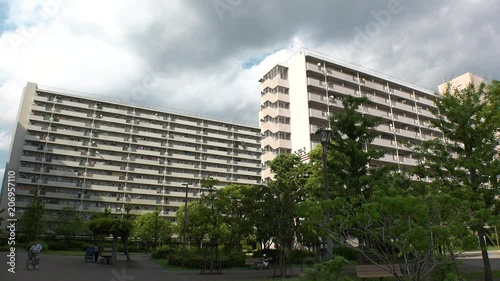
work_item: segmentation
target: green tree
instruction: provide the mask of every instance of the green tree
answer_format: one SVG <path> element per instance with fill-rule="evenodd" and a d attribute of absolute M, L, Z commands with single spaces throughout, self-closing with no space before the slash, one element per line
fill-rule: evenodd
<path fill-rule="evenodd" d="M 260 228 L 268 230 L 279 251 L 280 276 L 285 276 L 286 272 L 286 264 L 285 259 L 287 250 L 290 250 L 293 245 L 295 234 L 297 230 L 299 217 L 295 206 L 304 199 L 305 195 L 304 187 L 307 180 L 306 175 L 306 166 L 300 160 L 298 156 L 290 154 L 282 154 L 271 161 L 270 166 L 271 170 L 276 177 L 266 185 L 263 189 L 259 210 L 262 216 L 265 220 L 258 221 Z"/>
<path fill-rule="evenodd" d="M 113 241 L 111 263 L 115 265 L 117 256 L 119 239 L 121 237 L 124 242 L 125 246 L 125 251 L 127 255 L 127 260 L 130 261 L 128 254 L 126 242 L 131 233 L 133 229 L 133 221 L 129 219 L 125 218 L 111 218 L 110 213 L 107 209 L 104 213 L 94 215 L 87 223 L 87 226 L 92 232 L 95 236 L 104 235 L 112 235 Z"/>
<path fill-rule="evenodd" d="M 45 211 L 44 205 L 41 199 L 36 195 L 33 200 L 24 213 L 21 215 L 20 220 L 21 222 L 19 231 L 26 236 L 28 241 L 32 241 L 38 238 L 40 234 L 44 233 L 45 225 L 44 215 Z"/>
<path fill-rule="evenodd" d="M 84 230 L 84 222 L 78 211 L 73 208 L 69 207 L 63 207 L 60 211 L 55 220 L 56 224 L 55 229 L 55 233 L 58 235 L 62 235 L 65 239 L 68 247 L 71 240 L 75 238 L 77 234 L 81 234 Z"/>
<path fill-rule="evenodd" d="M 492 281 L 491 268 L 485 241 L 485 225 L 490 224 L 497 214 L 499 201 L 495 199 L 495 194 L 498 194 L 498 181 L 497 176 L 500 172 L 500 167 L 497 148 L 500 144 L 498 135 L 495 135 L 500 127 L 500 81 L 493 81 L 489 88 L 485 84 L 477 85 L 470 84 L 463 90 L 449 88 L 434 101 L 439 111 L 435 113 L 437 120 L 432 120 L 432 125 L 443 132 L 444 137 L 425 141 L 416 149 L 421 162 L 418 174 L 422 177 L 440 183 L 440 190 L 461 199 L 461 206 L 467 206 L 470 211 L 469 227 L 477 232 L 479 238 L 485 272 L 485 280 Z"/>
<path fill-rule="evenodd" d="M 135 233 L 138 238 L 149 245 L 151 243 L 153 246 L 154 251 L 158 245 L 160 241 L 166 242 L 170 241 L 172 234 L 172 227 L 170 223 L 165 218 L 160 215 L 160 211 L 158 208 L 153 212 L 145 214 L 138 217 L 135 222 L 136 226 L 135 229 Z"/>
<path fill-rule="evenodd" d="M 243 241 L 249 241 L 254 238 L 254 223 L 251 218 L 257 207 L 257 202 L 259 199 L 259 187 L 251 185 L 245 185 L 231 184 L 217 191 L 217 196 L 218 204 L 221 208 L 221 214 L 223 222 L 227 227 L 230 233 L 224 242 L 226 251 L 234 250 L 243 251 L 242 244 Z"/>
<path fill-rule="evenodd" d="M 380 134 L 374 129 L 380 124 L 380 118 L 364 115 L 359 110 L 360 106 L 373 103 L 367 98 L 347 96 L 343 101 L 344 110 L 332 116 L 329 121 L 332 132 L 331 142 L 327 146 L 327 166 L 329 177 L 329 200 L 324 200 L 322 148 L 319 146 L 311 151 L 310 173 L 307 185 L 309 206 L 312 209 L 308 212 L 310 216 L 315 212 L 313 221 L 308 222 L 306 217 L 305 223 L 311 225 L 319 223 L 322 227 L 322 237 L 339 238 L 345 230 L 332 219 L 329 223 L 324 220 L 327 207 L 333 215 L 336 211 L 332 199 L 337 198 L 346 198 L 346 205 L 353 210 L 360 207 L 364 203 L 369 202 L 375 181 L 394 167 L 386 167 L 380 170 L 369 166 L 370 162 L 383 156 L 385 151 L 371 148 L 367 149 L 368 145 Z M 363 233 L 350 233 L 359 239 L 363 241 Z M 330 237 L 334 234 L 338 237 Z"/>

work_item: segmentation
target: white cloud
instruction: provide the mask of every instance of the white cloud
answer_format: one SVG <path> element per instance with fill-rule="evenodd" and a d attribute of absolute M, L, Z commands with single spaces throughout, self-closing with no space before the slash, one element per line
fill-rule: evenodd
<path fill-rule="evenodd" d="M 7 150 L 9 148 L 11 139 L 11 135 L 4 131 L 0 131 L 0 150 Z"/>

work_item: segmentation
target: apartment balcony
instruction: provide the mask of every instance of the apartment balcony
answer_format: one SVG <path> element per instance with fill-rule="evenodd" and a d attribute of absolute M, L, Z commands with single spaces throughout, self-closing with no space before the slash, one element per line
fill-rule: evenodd
<path fill-rule="evenodd" d="M 263 147 L 268 146 L 272 147 L 273 149 L 282 148 L 291 148 L 291 141 L 289 140 L 279 139 L 275 139 L 271 137 L 266 137 L 266 138 L 262 140 L 262 145 Z"/>
<path fill-rule="evenodd" d="M 124 127 L 112 126 L 103 125 L 99 124 L 93 127 L 102 131 L 106 131 L 110 132 L 128 134 L 126 131 L 129 128 Z"/>
<path fill-rule="evenodd" d="M 54 181 L 49 180 L 39 180 L 39 184 L 47 186 L 55 187 L 72 188 L 76 188 L 78 183 L 74 182 Z"/>
<path fill-rule="evenodd" d="M 269 152 L 264 152 L 264 153 L 261 157 L 263 163 L 269 161 L 273 160 L 276 156 L 277 158 L 277 154 L 276 154 L 273 152 L 267 151 Z"/>
<path fill-rule="evenodd" d="M 380 117 L 388 121 L 392 122 L 392 118 L 390 115 L 390 111 L 383 111 L 378 109 L 372 108 L 367 108 L 366 110 L 365 108 L 365 113 L 366 113 L 372 116 Z"/>
<path fill-rule="evenodd" d="M 34 112 L 36 111 L 41 112 L 45 112 L 45 113 L 51 110 L 46 108 L 48 107 L 44 106 L 46 105 L 41 106 L 37 105 L 32 105 L 31 109 L 33 113 Z"/>
<path fill-rule="evenodd" d="M 199 169 L 198 164 L 198 162 L 194 162 L 193 164 L 173 163 L 172 162 L 171 167 L 174 168 L 182 169 L 197 170 Z"/>
<path fill-rule="evenodd" d="M 377 131 L 391 134 L 394 134 L 393 128 L 386 124 L 381 124 L 376 127 L 376 129 Z"/>
<path fill-rule="evenodd" d="M 136 209 L 132 209 L 131 211 L 130 209 L 130 214 L 135 215 L 141 215 L 149 213 L 151 213 L 155 210 L 148 210 Z"/>
<path fill-rule="evenodd" d="M 385 163 L 394 164 L 399 164 L 398 156 L 390 154 L 386 154 L 381 158 L 377 160 Z"/>
<path fill-rule="evenodd" d="M 240 178 L 236 180 L 237 183 L 242 184 L 260 184 L 260 177 L 257 179 L 244 179 Z"/>
<path fill-rule="evenodd" d="M 405 124 L 411 125 L 415 125 L 417 124 L 417 120 L 415 116 L 415 118 L 411 118 L 404 116 L 396 114 L 394 114 L 394 120 L 395 122 L 399 122 Z"/>
<path fill-rule="evenodd" d="M 105 112 L 114 114 L 127 115 L 127 110 L 126 108 L 120 109 L 112 107 L 103 107 L 101 110 Z"/>
<path fill-rule="evenodd" d="M 44 126 L 38 125 L 29 124 L 27 127 L 27 130 L 31 131 L 46 132 L 48 131 L 48 126 Z"/>
<path fill-rule="evenodd" d="M 167 175 L 174 177 L 189 179 L 197 179 L 199 177 L 197 172 L 187 173 L 175 172 L 171 172 Z"/>
<path fill-rule="evenodd" d="M 419 114 L 432 119 L 436 119 L 436 118 L 430 111 L 422 109 L 417 109 L 417 111 Z"/>
<path fill-rule="evenodd" d="M 88 112 L 81 111 L 81 112 L 74 110 L 70 110 L 60 109 L 56 108 L 56 112 L 57 112 L 60 114 L 66 115 L 68 116 L 84 118 L 88 118 Z"/>
<path fill-rule="evenodd" d="M 158 160 L 142 159 L 138 157 L 137 156 L 134 160 L 133 158 L 128 161 L 139 164 L 156 165 L 160 165 Z"/>
<path fill-rule="evenodd" d="M 197 134 L 197 129 L 193 128 L 194 129 L 189 129 L 177 127 L 174 127 L 176 128 L 170 131 L 178 133 L 183 133 L 192 135 Z"/>
<path fill-rule="evenodd" d="M 114 135 L 107 135 L 102 133 L 98 135 L 97 139 L 102 140 L 114 142 L 119 142 L 124 143 L 126 142 L 124 138 L 126 136 Z"/>
<path fill-rule="evenodd" d="M 413 112 L 414 111 L 413 108 L 414 106 L 405 102 L 400 102 L 393 99 L 392 100 L 392 107 L 395 108 L 409 112 Z"/>
<path fill-rule="evenodd" d="M 377 95 L 367 94 L 368 93 L 363 93 L 363 96 L 368 98 L 373 102 L 378 105 L 381 105 L 389 107 L 390 106 L 388 96 L 381 96 L 381 94 L 377 93 Z"/>
<path fill-rule="evenodd" d="M 161 183 L 161 179 L 158 177 L 156 178 L 149 179 L 145 178 L 134 178 L 131 180 L 128 181 L 130 182 L 139 184 L 156 185 L 157 185 Z"/>
<path fill-rule="evenodd" d="M 167 202 L 167 206 L 169 206 L 180 207 L 185 205 L 185 202 L 181 201 L 176 201 L 170 200 Z"/>
<path fill-rule="evenodd" d="M 149 205 L 158 205 L 156 199 L 145 199 L 131 198 L 131 199 L 130 203 L 134 204 Z"/>
<path fill-rule="evenodd" d="M 216 142 L 218 141 L 203 140 L 201 143 L 203 147 L 210 146 L 212 146 L 224 148 L 232 148 L 233 146 L 231 142 L 226 141 Z"/>
<path fill-rule="evenodd" d="M 184 120 L 177 118 L 174 123 L 177 124 L 191 126 L 200 126 L 199 122 L 196 121 Z"/>
<path fill-rule="evenodd" d="M 277 116 L 290 117 L 290 111 L 289 109 L 281 108 L 276 108 L 268 107 L 261 110 L 261 116 L 265 117 L 266 116 L 268 115 L 274 118 L 275 117 Z"/>
<path fill-rule="evenodd" d="M 396 142 L 395 140 L 391 140 L 380 138 L 375 138 L 373 142 L 371 144 L 384 147 L 391 148 L 396 148 Z"/>
<path fill-rule="evenodd" d="M 261 85 L 261 89 L 264 89 L 268 87 L 271 88 L 276 88 L 277 86 L 281 86 L 287 88 L 289 88 L 289 84 L 288 80 L 281 79 L 281 78 L 276 77 L 273 79 L 268 79 L 262 82 Z"/>
<path fill-rule="evenodd" d="M 250 171 L 246 170 L 238 169 L 238 171 L 234 173 L 236 174 L 244 176 L 252 176 L 259 177 L 261 176 L 261 172 L 260 170 L 256 171 Z"/>
<path fill-rule="evenodd" d="M 355 96 L 359 96 L 361 95 L 357 94 L 358 89 L 349 88 L 341 85 L 336 84 L 332 86 L 334 87 L 329 87 L 329 90 L 334 92 L 339 93 L 343 95 Z"/>
<path fill-rule="evenodd" d="M 325 120 L 329 119 L 328 118 L 328 116 L 327 111 L 320 110 L 312 108 L 310 108 L 309 111 L 309 117 L 311 118 L 315 118 Z"/>
<path fill-rule="evenodd" d="M 155 169 L 149 169 L 139 168 L 133 167 L 135 168 L 130 168 L 129 171 L 134 173 L 137 174 L 141 174 L 156 175 L 160 174 L 159 168 Z"/>
<path fill-rule="evenodd" d="M 68 126 L 75 127 L 84 128 L 88 127 L 87 123 L 84 122 L 86 121 L 80 120 L 61 119 L 60 120 L 51 122 L 61 126 Z"/>
<path fill-rule="evenodd" d="M 433 108 L 435 108 L 434 99 L 433 101 L 434 96 L 432 95 L 427 98 L 418 96 L 417 95 L 415 99 L 417 103 L 419 103 L 423 105 L 429 106 Z"/>
<path fill-rule="evenodd" d="M 143 149 L 132 149 L 131 152 L 137 155 L 146 155 L 151 156 L 160 157 L 164 156 L 164 153 L 160 151 L 151 150 Z"/>
<path fill-rule="evenodd" d="M 282 93 L 266 93 L 265 95 L 261 96 L 261 104 L 267 101 L 268 101 L 273 103 L 277 101 L 290 102 L 290 98 L 289 95 Z"/>
<path fill-rule="evenodd" d="M 89 206 L 88 210 L 89 212 L 98 213 L 104 213 L 104 212 L 106 209 L 106 207 L 101 207 Z"/>
<path fill-rule="evenodd" d="M 401 154 L 399 158 L 400 160 L 400 164 L 402 165 L 413 166 L 417 166 L 418 164 L 418 160 L 410 157 L 408 156 L 401 156 Z"/>
<path fill-rule="evenodd" d="M 49 176 L 62 177 L 74 177 L 78 178 L 79 177 L 78 172 L 69 171 L 55 170 L 50 170 L 49 172 L 45 172 L 44 174 Z"/>
<path fill-rule="evenodd" d="M 86 177 L 88 179 L 98 180 L 111 181 L 116 181 L 116 182 L 120 181 L 120 176 L 107 175 L 95 174 L 88 173 Z"/>
<path fill-rule="evenodd" d="M 194 155 L 194 154 L 189 155 L 189 154 L 170 153 L 169 153 L 169 154 L 167 158 L 177 159 L 182 160 L 190 160 L 199 161 L 199 157 Z"/>
<path fill-rule="evenodd" d="M 73 146 L 79 147 L 83 146 L 81 141 L 76 141 L 67 139 L 57 138 L 54 140 L 54 144 L 58 144 L 62 145 Z"/>
<path fill-rule="evenodd" d="M 23 166 L 18 168 L 18 172 L 27 173 L 34 173 L 39 174 L 40 172 L 40 167 L 25 167 Z"/>
<path fill-rule="evenodd" d="M 195 138 L 196 137 L 187 137 L 175 136 L 173 137 L 169 137 L 169 139 L 172 139 L 176 141 L 189 143 L 196 144 L 200 143 L 201 141 L 199 137 Z"/>
<path fill-rule="evenodd" d="M 227 173 L 231 173 L 231 168 L 230 166 L 224 167 L 219 167 L 207 166 L 203 167 L 203 164 L 201 170 L 204 171 L 210 172 Z"/>
<path fill-rule="evenodd" d="M 239 168 L 241 167 L 252 168 L 261 168 L 261 164 L 260 161 L 248 162 L 244 162 L 240 161 L 236 163 L 233 165 Z"/>
<path fill-rule="evenodd" d="M 386 86 L 385 84 L 381 84 L 374 82 L 366 80 L 364 84 L 362 83 L 363 86 L 368 88 L 368 90 L 370 89 L 374 89 L 381 92 L 387 92 Z"/>
<path fill-rule="evenodd" d="M 99 191 L 112 192 L 114 193 L 119 192 L 123 192 L 116 186 L 104 185 L 92 184 L 91 184 L 86 187 L 90 189 L 91 190 Z M 111 197 L 115 200 L 116 202 L 116 198 L 115 197 Z"/>
<path fill-rule="evenodd" d="M 231 151 L 219 150 L 203 148 L 202 149 L 201 151 L 207 153 L 205 154 L 209 154 L 221 156 L 226 156 L 230 155 Z"/>

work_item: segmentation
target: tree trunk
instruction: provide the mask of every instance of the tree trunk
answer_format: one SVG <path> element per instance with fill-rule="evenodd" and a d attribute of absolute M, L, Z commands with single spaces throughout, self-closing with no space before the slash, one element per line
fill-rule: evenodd
<path fill-rule="evenodd" d="M 490 262 L 487 250 L 486 242 L 484 237 L 485 235 L 485 231 L 483 226 L 481 227 L 480 227 L 478 231 L 478 235 L 480 243 L 481 250 L 483 262 L 484 270 L 485 276 L 484 274 L 485 279 L 483 280 L 488 281 L 493 281 L 492 276 L 492 274 Z"/>
<path fill-rule="evenodd" d="M 118 236 L 115 236 L 114 234 L 113 238 L 112 253 L 111 260 L 111 264 L 114 265 L 116 264 L 117 255 L 118 249 L 118 245 L 119 241 Z"/>
<path fill-rule="evenodd" d="M 130 258 L 128 248 L 128 237 L 123 237 L 122 239 L 124 247 L 124 253 L 126 256 L 128 262 L 130 262 Z"/>

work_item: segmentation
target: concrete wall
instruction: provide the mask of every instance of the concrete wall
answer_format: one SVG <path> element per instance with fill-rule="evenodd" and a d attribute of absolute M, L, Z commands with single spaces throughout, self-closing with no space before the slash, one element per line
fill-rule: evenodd
<path fill-rule="evenodd" d="M 291 128 L 291 135 L 292 153 L 305 147 L 308 153 L 311 149 L 310 137 L 309 114 L 306 68 L 305 53 L 300 52 L 288 60 L 288 64 L 289 68 L 288 72 L 290 89 L 289 88 L 291 120 L 290 122 Z"/>
<path fill-rule="evenodd" d="M 10 171 L 16 171 L 16 178 L 19 176 L 18 169 L 20 165 L 21 154 L 23 150 L 24 140 L 27 133 L 27 127 L 29 123 L 30 109 L 32 104 L 36 88 L 36 84 L 32 83 L 28 83 L 26 87 L 24 88 L 21 101 L 18 112 L 15 125 L 13 129 L 13 134 L 11 139 L 11 143 L 6 165 L 6 168 L 2 184 L 2 193 L 0 197 L 0 209 L 6 209 L 2 216 L 5 218 L 7 217 L 7 206 L 8 200 L 7 196 L 8 180 L 7 173 Z M 2 228 L 3 230 L 5 223 L 5 219 Z M 20 213 L 16 215 L 19 217 Z"/>

